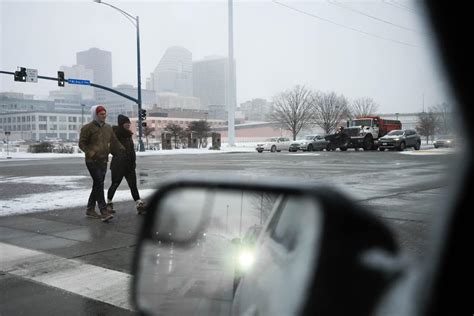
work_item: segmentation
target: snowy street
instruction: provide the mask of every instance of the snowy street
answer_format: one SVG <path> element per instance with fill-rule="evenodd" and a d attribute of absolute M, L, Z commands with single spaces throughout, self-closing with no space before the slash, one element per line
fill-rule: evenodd
<path fill-rule="evenodd" d="M 94 314 L 107 313 L 115 315 L 134 314 L 129 300 L 131 264 L 137 233 L 143 218 L 137 215 L 125 181 L 118 189 L 115 201 L 117 213 L 109 224 L 85 218 L 85 206 L 90 191 L 91 181 L 82 157 L 32 159 L 21 157 L 0 161 L 0 257 L 9 259 L 0 262 L 0 278 L 9 285 L 0 289 L 0 296 L 14 307 L 16 296 L 27 291 L 34 293 L 25 305 L 32 309 L 41 309 L 39 314 L 51 314 L 52 309 L 58 314 L 66 314 L 71 310 L 81 309 Z M 171 151 L 165 153 L 138 155 L 137 173 L 140 192 L 146 200 L 165 177 L 183 175 L 228 177 L 234 175 L 255 179 L 287 179 L 339 188 L 383 220 L 394 230 L 403 249 L 418 259 L 422 259 L 427 249 L 428 228 L 438 212 L 443 211 L 442 205 L 448 193 L 448 162 L 455 157 L 450 150 L 430 150 L 395 152 L 360 152 L 256 153 L 251 147 L 233 152 L 225 151 L 206 154 L 202 151 L 184 154 Z M 105 189 L 110 186 L 110 170 L 106 177 Z M 52 306 L 40 303 L 45 300 L 53 302 Z M 76 273 L 67 273 L 73 266 Z"/>

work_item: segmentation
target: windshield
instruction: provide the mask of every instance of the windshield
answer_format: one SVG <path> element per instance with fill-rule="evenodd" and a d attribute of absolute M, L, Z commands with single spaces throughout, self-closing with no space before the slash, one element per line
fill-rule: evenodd
<path fill-rule="evenodd" d="M 353 120 L 349 122 L 349 127 L 362 126 L 371 126 L 372 124 L 372 120 L 370 119 L 363 119 L 361 120 Z"/>
<path fill-rule="evenodd" d="M 443 135 L 438 137 L 437 138 L 437 139 L 442 140 L 449 140 L 455 138 L 451 135 Z"/>
<path fill-rule="evenodd" d="M 400 130 L 392 130 L 394 131 L 390 131 L 387 135 L 392 136 L 400 136 L 404 134 L 404 131 Z"/>
<path fill-rule="evenodd" d="M 264 141 L 266 142 L 276 142 L 277 140 L 277 138 L 269 138 Z"/>

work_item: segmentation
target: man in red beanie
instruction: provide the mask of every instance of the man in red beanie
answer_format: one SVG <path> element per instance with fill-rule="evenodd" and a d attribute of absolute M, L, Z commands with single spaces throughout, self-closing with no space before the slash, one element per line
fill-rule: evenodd
<path fill-rule="evenodd" d="M 85 154 L 86 165 L 93 181 L 92 190 L 87 205 L 86 216 L 90 218 L 99 219 L 105 222 L 113 218 L 112 213 L 108 210 L 104 195 L 104 184 L 107 167 L 108 157 L 110 153 L 118 156 L 123 155 L 125 150 L 116 137 L 111 126 L 105 123 L 107 115 L 105 107 L 101 105 L 91 107 L 91 112 L 93 121 L 83 126 L 80 133 L 79 147 Z M 96 213 L 95 208 L 96 202 L 98 206 L 100 214 Z"/>

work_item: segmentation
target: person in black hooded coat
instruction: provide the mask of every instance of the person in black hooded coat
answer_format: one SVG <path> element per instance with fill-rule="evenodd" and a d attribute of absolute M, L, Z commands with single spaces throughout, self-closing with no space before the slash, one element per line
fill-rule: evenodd
<path fill-rule="evenodd" d="M 108 191 L 107 198 L 107 204 L 109 211 L 115 213 L 112 202 L 114 195 L 122 180 L 125 177 L 136 205 L 138 214 L 144 214 L 144 203 L 140 198 L 137 186 L 136 167 L 136 155 L 134 145 L 132 138 L 133 133 L 130 130 L 131 123 L 128 117 L 123 115 L 118 115 L 118 126 L 113 126 L 113 130 L 117 138 L 125 149 L 125 155 L 119 156 L 113 156 L 110 167 L 112 176 L 112 183 Z"/>

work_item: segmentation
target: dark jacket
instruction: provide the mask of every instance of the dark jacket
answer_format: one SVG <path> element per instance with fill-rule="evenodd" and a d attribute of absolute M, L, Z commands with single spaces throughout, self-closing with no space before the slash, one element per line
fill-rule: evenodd
<path fill-rule="evenodd" d="M 132 138 L 133 133 L 125 128 L 118 126 L 113 126 L 113 130 L 118 140 L 125 149 L 125 154 L 121 155 L 113 156 L 110 168 L 113 172 L 123 170 L 128 170 L 128 171 L 136 169 L 136 155 L 134 145 Z"/>
<path fill-rule="evenodd" d="M 116 155 L 120 155 L 124 148 L 117 139 L 110 125 L 106 124 L 101 125 L 96 121 L 92 121 L 81 128 L 79 144 L 80 149 L 85 153 L 86 162 L 94 162 L 107 163 L 109 153 Z"/>

